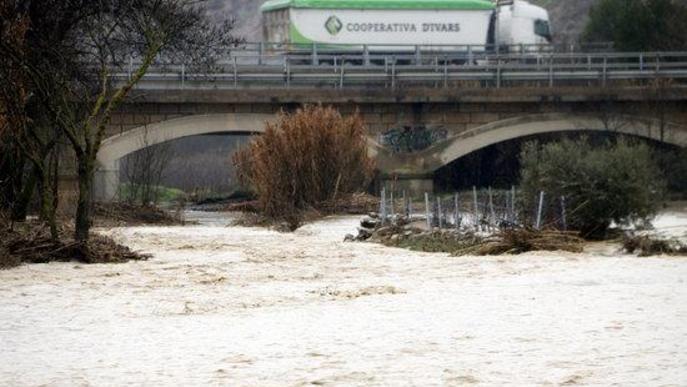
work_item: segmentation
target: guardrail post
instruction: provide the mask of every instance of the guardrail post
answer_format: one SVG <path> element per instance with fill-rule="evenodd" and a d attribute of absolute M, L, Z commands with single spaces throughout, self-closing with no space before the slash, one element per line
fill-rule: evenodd
<path fill-rule="evenodd" d="M 602 72 L 602 86 L 605 87 L 607 83 L 607 70 L 608 60 L 607 56 L 604 56 Z"/>
<path fill-rule="evenodd" d="M 445 55 L 444 60 L 444 88 L 448 88 L 448 61 Z"/>
<path fill-rule="evenodd" d="M 644 55 L 640 53 L 639 60 L 640 73 L 644 71 Z"/>
<path fill-rule="evenodd" d="M 340 68 L 340 79 L 339 88 L 342 89 L 343 89 L 344 83 L 344 76 L 345 60 L 342 59 L 342 62 Z"/>
<path fill-rule="evenodd" d="M 549 65 L 549 87 L 553 87 L 554 85 L 554 68 L 553 59 L 551 59 Z"/>
<path fill-rule="evenodd" d="M 258 65 L 262 65 L 263 63 L 264 51 L 264 42 L 260 42 L 258 45 L 258 49 L 259 53 L 258 58 Z"/>
<path fill-rule="evenodd" d="M 419 45 L 416 45 L 415 48 L 415 64 L 417 65 L 421 65 L 422 63 L 422 58 L 421 49 Z"/>
<path fill-rule="evenodd" d="M 394 89 L 395 87 L 396 66 L 396 61 L 395 57 L 396 56 L 392 57 L 391 72 L 391 88 Z"/>
<path fill-rule="evenodd" d="M 660 70 L 660 56 L 657 52 L 656 57 L 656 62 L 655 66 L 656 70 L 656 74 L 658 74 Z"/>
<path fill-rule="evenodd" d="M 472 65 L 474 60 L 473 57 L 473 50 L 472 45 L 468 45 L 468 64 L 471 65 Z"/>
<path fill-rule="evenodd" d="M 288 57 L 288 55 L 287 55 L 285 56 L 284 57 L 284 63 L 285 79 L 286 87 L 289 88 L 290 86 L 290 75 L 291 77 L 290 70 L 291 72 Z"/>
<path fill-rule="evenodd" d="M 370 58 L 369 49 L 368 45 L 364 45 L 363 48 L 363 57 L 364 65 L 366 66 L 370 65 Z"/>
<path fill-rule="evenodd" d="M 501 87 L 501 60 L 499 59 L 497 59 L 496 80 L 497 82 L 496 87 L 499 88 Z"/>
<path fill-rule="evenodd" d="M 237 89 L 238 87 L 238 75 L 237 62 L 237 58 L 235 55 L 233 58 L 233 68 L 234 84 L 234 88 Z"/>
<path fill-rule="evenodd" d="M 184 89 L 185 87 L 185 64 L 182 64 L 181 67 L 181 88 Z"/>
<path fill-rule="evenodd" d="M 311 60 L 311 64 L 314 66 L 320 65 L 319 64 L 317 47 L 317 43 L 313 43 L 312 45 L 312 49 L 311 56 L 312 56 Z"/>

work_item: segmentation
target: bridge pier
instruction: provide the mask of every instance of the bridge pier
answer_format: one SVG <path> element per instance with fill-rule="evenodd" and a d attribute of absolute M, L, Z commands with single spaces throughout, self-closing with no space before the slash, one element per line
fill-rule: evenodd
<path fill-rule="evenodd" d="M 94 178 L 94 185 L 93 189 L 95 201 L 102 202 L 112 202 L 118 200 L 118 194 L 120 171 L 120 160 L 116 160 L 108 165 L 101 165 L 96 171 Z"/>

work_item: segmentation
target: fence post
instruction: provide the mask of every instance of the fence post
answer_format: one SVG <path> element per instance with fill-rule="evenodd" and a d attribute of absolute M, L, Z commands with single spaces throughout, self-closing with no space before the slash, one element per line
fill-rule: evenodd
<path fill-rule="evenodd" d="M 393 189 L 390 193 L 390 216 L 393 218 L 395 214 L 394 198 L 394 194 Z"/>
<path fill-rule="evenodd" d="M 438 225 L 441 230 L 443 227 L 443 221 L 442 216 L 443 214 L 441 200 L 440 196 L 437 195 L 437 211 Z"/>
<path fill-rule="evenodd" d="M 342 62 L 340 68 L 340 79 L 339 88 L 342 89 L 343 89 L 344 83 L 344 67 L 345 61 L 342 57 Z"/>
<path fill-rule="evenodd" d="M 428 228 L 431 232 L 432 227 L 432 223 L 430 213 L 429 195 L 430 194 L 426 193 L 425 194 L 426 219 Z"/>
<path fill-rule="evenodd" d="M 536 223 L 535 227 L 537 230 L 541 230 L 541 226 L 543 211 L 544 200 L 545 194 L 542 190 L 539 196 L 539 203 L 538 207 Z"/>
<path fill-rule="evenodd" d="M 515 207 L 516 197 L 515 186 L 511 186 L 511 205 L 510 209 L 511 215 L 511 221 L 514 225 L 516 221 L 516 214 Z"/>
<path fill-rule="evenodd" d="M 474 215 L 476 228 L 479 229 L 480 220 L 479 217 L 479 212 L 478 199 L 476 186 L 473 186 L 473 195 L 474 209 L 475 213 Z"/>
<path fill-rule="evenodd" d="M 402 191 L 403 199 L 403 213 L 406 218 L 409 218 L 408 197 L 407 199 L 406 191 L 404 190 Z"/>
<path fill-rule="evenodd" d="M 490 214 L 490 215 L 492 219 L 492 222 L 496 223 L 496 216 L 493 201 L 493 194 L 492 189 L 490 186 L 488 189 L 489 200 Z"/>
<path fill-rule="evenodd" d="M 383 225 L 386 221 L 386 189 L 382 188 L 381 192 L 380 209 L 380 216 L 382 220 Z"/>
<path fill-rule="evenodd" d="M 454 195 L 454 217 L 455 229 L 459 229 L 461 224 L 461 220 L 459 216 L 459 194 L 456 192 Z"/>
<path fill-rule="evenodd" d="M 412 221 L 413 213 L 413 203 L 412 196 L 409 196 L 408 198 L 407 211 L 407 216 L 409 221 Z"/>

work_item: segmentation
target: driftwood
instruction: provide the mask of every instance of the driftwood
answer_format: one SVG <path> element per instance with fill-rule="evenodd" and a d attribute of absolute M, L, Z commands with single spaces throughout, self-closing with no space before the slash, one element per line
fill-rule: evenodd
<path fill-rule="evenodd" d="M 579 253 L 583 251 L 585 241 L 575 232 L 553 231 L 539 231 L 528 229 L 514 229 L 502 231 L 492 236 L 477 239 L 474 244 L 460 250 L 453 252 L 453 255 L 459 256 L 468 255 L 499 255 L 520 254 L 533 251 L 565 251 Z"/>

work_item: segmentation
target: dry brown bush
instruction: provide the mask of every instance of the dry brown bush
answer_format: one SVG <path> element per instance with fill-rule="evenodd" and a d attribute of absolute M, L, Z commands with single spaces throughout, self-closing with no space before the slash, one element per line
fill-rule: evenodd
<path fill-rule="evenodd" d="M 280 113 L 276 123 L 268 123 L 266 132 L 233 157 L 240 182 L 253 189 L 258 199 L 258 208 L 262 214 L 275 220 L 285 221 L 294 229 L 300 224 L 303 211 L 313 208 L 317 210 L 321 203 L 337 199 L 341 196 L 365 190 L 373 176 L 374 164 L 367 151 L 366 129 L 359 114 L 343 117 L 335 108 L 318 106 L 306 106 L 293 113 Z"/>

